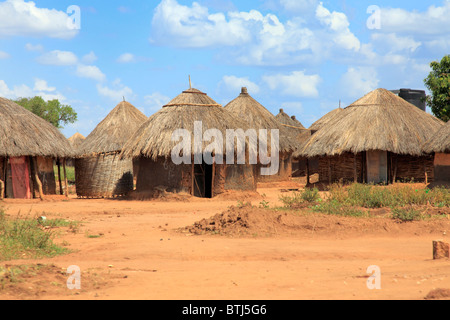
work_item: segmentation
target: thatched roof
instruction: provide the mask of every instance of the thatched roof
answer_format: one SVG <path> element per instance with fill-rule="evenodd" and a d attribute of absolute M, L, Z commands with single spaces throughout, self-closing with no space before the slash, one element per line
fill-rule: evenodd
<path fill-rule="evenodd" d="M 432 138 L 425 143 L 423 149 L 425 153 L 450 153 L 450 120 L 438 130 L 432 137 Z"/>
<path fill-rule="evenodd" d="M 69 138 L 68 139 L 72 146 L 74 150 L 78 150 L 76 149 L 83 143 L 86 138 L 81 134 L 77 132 L 72 136 Z"/>
<path fill-rule="evenodd" d="M 355 153 L 372 150 L 381 150 L 399 154 L 406 154 L 416 156 L 423 154 L 422 149 L 423 144 L 432 137 L 437 130 L 443 125 L 442 121 L 423 111 L 389 91 L 385 89 L 376 89 L 344 109 L 324 126 L 316 132 L 306 144 L 304 148 L 295 154 L 311 157 L 325 155 L 337 155 L 347 152 Z"/>
<path fill-rule="evenodd" d="M 332 119 L 343 111 L 343 109 L 341 108 L 337 108 L 329 112 L 322 117 L 311 125 L 309 128 L 309 129 L 313 131 L 317 131 L 324 126 L 326 126 Z"/>
<path fill-rule="evenodd" d="M 290 117 L 289 115 L 285 113 L 283 109 L 280 109 L 279 113 L 276 117 L 277 121 L 278 121 L 282 124 L 288 126 L 295 127 L 303 129 L 305 129 L 305 128 L 300 121 L 297 120 L 295 116 Z"/>
<path fill-rule="evenodd" d="M 77 154 L 79 157 L 103 153 L 120 152 L 128 138 L 139 128 L 141 124 L 145 122 L 147 118 L 144 114 L 131 104 L 125 101 L 122 101 L 108 114 L 86 138 L 84 142 L 78 147 Z"/>
<path fill-rule="evenodd" d="M 189 89 L 184 91 L 161 109 L 150 117 L 134 134 L 125 145 L 122 152 L 122 157 L 137 157 L 144 156 L 155 160 L 159 157 L 170 158 L 172 150 L 180 141 L 172 141 L 172 135 L 176 129 L 184 129 L 191 133 L 191 151 L 194 155 L 194 122 L 202 121 L 203 133 L 209 129 L 217 129 L 223 134 L 224 144 L 223 154 L 225 154 L 226 148 L 226 129 L 243 129 L 244 131 L 248 129 L 248 125 L 217 103 L 204 93 L 196 89 Z M 207 146 L 211 144 L 211 141 L 203 141 L 202 150 Z"/>
<path fill-rule="evenodd" d="M 59 130 L 50 123 L 15 103 L 7 99 L 0 97 L 0 156 L 4 157 L 37 156 L 59 158 L 69 157 L 73 155 L 73 151 L 69 142 Z"/>
<path fill-rule="evenodd" d="M 248 93 L 247 88 L 243 87 L 239 96 L 226 105 L 224 108 L 229 111 L 242 120 L 246 121 L 250 128 L 257 130 L 262 129 L 266 129 L 268 130 L 275 129 L 279 130 L 280 150 L 282 152 L 291 152 L 296 149 L 296 145 L 286 127 L 285 127 L 276 119 L 274 115 L 252 97 Z"/>

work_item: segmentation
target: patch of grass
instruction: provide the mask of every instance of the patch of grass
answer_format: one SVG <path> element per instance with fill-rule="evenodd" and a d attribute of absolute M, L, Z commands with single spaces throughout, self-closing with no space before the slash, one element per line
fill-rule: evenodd
<path fill-rule="evenodd" d="M 398 220 L 402 222 L 409 222 L 422 220 L 422 213 L 419 211 L 411 207 L 406 207 L 408 208 L 392 208 L 392 218 L 396 220 Z"/>
<path fill-rule="evenodd" d="M 358 217 L 367 217 L 368 213 L 364 211 L 352 206 L 347 204 L 343 204 L 338 201 L 333 199 L 334 200 L 325 201 L 318 204 L 310 208 L 315 212 L 318 212 L 331 215 L 349 216 Z"/>
<path fill-rule="evenodd" d="M 75 183 L 75 168 L 71 166 L 66 166 L 66 169 L 67 179 L 69 183 Z M 55 164 L 54 168 L 55 176 L 55 180 L 58 181 L 58 168 Z M 63 182 L 65 178 L 64 173 L 64 171 L 62 165 L 61 166 L 61 178 Z"/>
<path fill-rule="evenodd" d="M 282 196 L 279 197 L 279 200 L 283 203 L 286 208 L 294 208 L 299 207 L 305 204 L 311 204 L 322 201 L 319 194 L 319 190 L 317 188 L 309 189 L 311 188 L 306 188 L 301 192 L 295 192 L 290 195 Z"/>
<path fill-rule="evenodd" d="M 14 219 L 7 218 L 2 210 L 0 213 L 0 261 L 22 258 L 31 258 L 52 257 L 57 255 L 66 254 L 69 250 L 53 243 L 54 234 L 50 227 L 45 228 L 37 218 L 29 219 L 18 217 Z M 50 225 L 53 224 L 52 220 L 46 220 L 46 223 Z"/>

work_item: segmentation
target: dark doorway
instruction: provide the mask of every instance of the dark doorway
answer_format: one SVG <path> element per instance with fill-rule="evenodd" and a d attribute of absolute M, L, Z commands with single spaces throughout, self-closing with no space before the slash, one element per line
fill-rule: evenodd
<path fill-rule="evenodd" d="M 204 162 L 200 165 L 196 164 L 194 166 L 194 196 L 204 198 L 212 198 L 213 194 L 212 190 L 213 186 L 213 165 L 209 165 Z"/>

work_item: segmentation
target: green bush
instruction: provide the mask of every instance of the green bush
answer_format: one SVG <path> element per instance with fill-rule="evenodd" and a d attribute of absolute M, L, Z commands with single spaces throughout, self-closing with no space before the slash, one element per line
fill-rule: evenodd
<path fill-rule="evenodd" d="M 392 208 L 392 218 L 396 220 L 400 220 L 402 222 L 406 222 L 417 221 L 422 219 L 422 215 L 420 211 L 413 209 L 415 208 L 408 207 L 410 208 Z"/>

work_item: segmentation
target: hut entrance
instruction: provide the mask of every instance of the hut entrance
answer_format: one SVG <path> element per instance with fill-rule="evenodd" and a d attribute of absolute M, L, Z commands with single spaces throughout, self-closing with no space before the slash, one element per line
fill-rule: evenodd
<path fill-rule="evenodd" d="M 13 197 L 17 199 L 31 199 L 30 177 L 29 173 L 28 162 L 26 157 L 19 157 L 15 158 L 10 158 L 10 162 L 11 178 L 12 185 Z"/>
<path fill-rule="evenodd" d="M 204 162 L 201 164 L 194 164 L 194 196 L 204 198 L 212 198 L 213 194 L 212 190 L 213 184 L 213 165 L 209 165 Z"/>
<path fill-rule="evenodd" d="M 382 151 L 377 150 L 375 151 L 366 151 L 367 173 L 367 182 L 376 184 L 381 183 L 388 183 L 388 170 L 387 151 Z"/>

